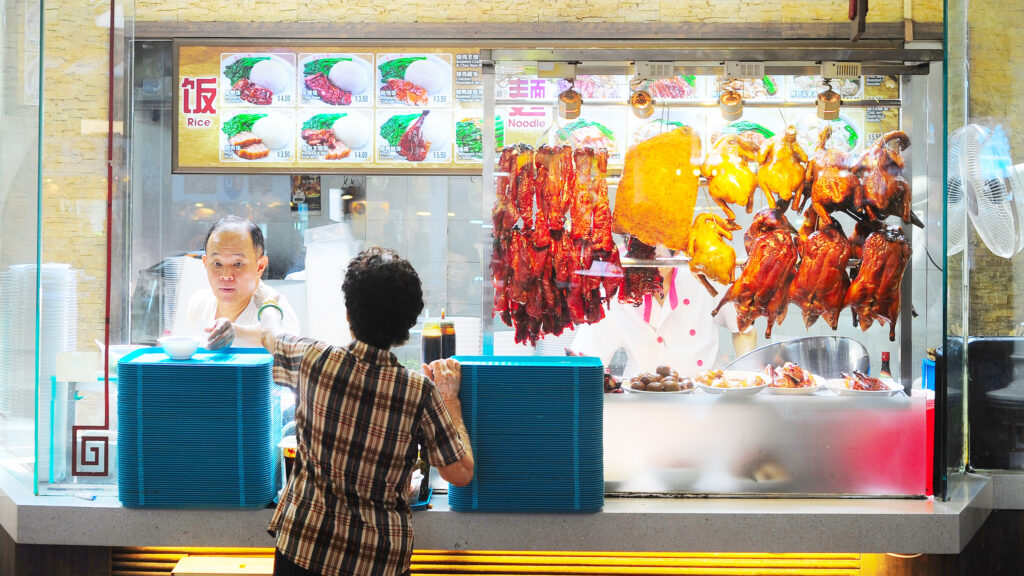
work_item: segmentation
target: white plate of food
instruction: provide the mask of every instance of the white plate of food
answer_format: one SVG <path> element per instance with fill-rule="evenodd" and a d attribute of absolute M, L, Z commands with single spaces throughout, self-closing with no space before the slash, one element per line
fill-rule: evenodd
<path fill-rule="evenodd" d="M 665 394 L 683 394 L 692 393 L 694 389 L 692 386 L 688 388 L 681 388 L 678 390 L 644 390 L 632 388 L 628 382 L 622 385 L 622 387 L 627 393 L 648 394 L 664 395 Z"/>
<path fill-rule="evenodd" d="M 746 395 L 757 394 L 768 385 L 769 381 L 762 372 L 710 370 L 701 373 L 694 379 L 696 386 L 706 393 L 713 394 Z"/>
<path fill-rule="evenodd" d="M 827 380 L 827 387 L 838 396 L 889 396 L 905 392 L 903 386 L 897 382 L 887 378 L 881 379 L 859 374 L 845 374 L 843 378 Z"/>
<path fill-rule="evenodd" d="M 780 366 L 767 365 L 764 372 L 765 378 L 770 380 L 767 390 L 770 394 L 789 395 L 810 395 L 826 385 L 826 380 L 804 369 L 794 362 L 786 362 Z"/>
<path fill-rule="evenodd" d="M 261 106 L 274 104 L 283 105 L 292 105 L 295 88 L 295 68 L 293 56 L 289 54 L 261 53 L 222 53 L 221 58 L 221 75 L 228 87 L 223 91 L 223 103 L 228 105 Z"/>
<path fill-rule="evenodd" d="M 678 372 L 674 370 L 669 366 L 659 366 L 652 372 L 645 371 L 623 380 L 622 388 L 631 393 L 666 394 L 691 393 L 694 388 L 694 381 L 687 377 L 681 377 Z"/>
<path fill-rule="evenodd" d="M 810 395 L 825 387 L 826 383 L 825 379 L 813 374 L 815 383 L 811 386 L 793 387 L 787 387 L 771 385 L 766 387 L 766 391 L 771 394 L 782 395 Z"/>

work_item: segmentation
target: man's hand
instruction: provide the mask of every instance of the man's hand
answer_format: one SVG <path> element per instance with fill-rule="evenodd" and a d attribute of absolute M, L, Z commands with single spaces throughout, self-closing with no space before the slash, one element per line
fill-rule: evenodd
<path fill-rule="evenodd" d="M 235 336 L 235 329 L 233 323 L 226 318 L 222 317 L 217 319 L 211 327 L 204 329 L 209 333 L 208 340 L 206 347 L 209 350 L 216 350 L 230 346 L 234 342 Z"/>
<path fill-rule="evenodd" d="M 448 359 L 436 360 L 430 363 L 430 365 L 423 364 L 422 369 L 423 373 L 434 382 L 435 386 L 441 394 L 443 400 L 447 401 L 452 400 L 458 400 L 458 396 L 461 380 L 460 364 L 455 360 L 450 358 Z"/>

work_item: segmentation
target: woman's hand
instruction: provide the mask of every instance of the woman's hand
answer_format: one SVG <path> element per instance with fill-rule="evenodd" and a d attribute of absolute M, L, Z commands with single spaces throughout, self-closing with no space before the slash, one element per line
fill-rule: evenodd
<path fill-rule="evenodd" d="M 233 323 L 226 318 L 222 317 L 216 320 L 213 326 L 205 329 L 209 334 L 206 348 L 209 350 L 216 350 L 230 346 L 234 342 L 235 336 L 235 329 Z"/>
<path fill-rule="evenodd" d="M 461 382 L 461 373 L 460 364 L 455 360 L 450 358 L 432 361 L 429 365 L 425 364 L 422 365 L 422 370 L 425 375 L 433 381 L 436 387 L 441 394 L 443 400 L 447 401 L 452 400 L 457 400 Z"/>

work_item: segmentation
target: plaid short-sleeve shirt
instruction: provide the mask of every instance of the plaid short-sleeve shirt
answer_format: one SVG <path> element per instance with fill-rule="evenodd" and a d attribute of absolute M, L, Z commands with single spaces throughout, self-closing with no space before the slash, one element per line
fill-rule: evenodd
<path fill-rule="evenodd" d="M 299 566 L 322 574 L 400 574 L 408 569 L 412 552 L 413 538 L 407 494 L 419 444 L 433 466 L 447 466 L 467 455 L 440 395 L 429 379 L 402 366 L 390 352 L 356 341 L 346 347 L 335 347 L 316 340 L 280 335 L 272 347 L 275 381 L 296 390 L 298 398 L 295 414 L 297 453 L 289 483 L 270 522 L 269 533 L 277 535 L 277 548 Z"/>

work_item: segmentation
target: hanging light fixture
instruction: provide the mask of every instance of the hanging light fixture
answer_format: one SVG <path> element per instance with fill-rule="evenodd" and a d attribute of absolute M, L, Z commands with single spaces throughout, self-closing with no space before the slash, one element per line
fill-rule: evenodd
<path fill-rule="evenodd" d="M 644 119 L 648 118 L 654 114 L 654 101 L 649 91 L 641 88 L 642 84 L 641 80 L 634 78 L 631 83 L 631 93 L 628 102 L 633 113 L 637 118 Z"/>
<path fill-rule="evenodd" d="M 582 105 L 582 98 L 579 92 L 574 90 L 574 77 L 569 79 L 570 87 L 560 93 L 558 97 L 558 113 L 561 118 L 569 120 L 579 118 Z"/>
<path fill-rule="evenodd" d="M 829 87 L 826 91 L 819 93 L 817 97 L 817 115 L 820 119 L 827 120 L 835 120 L 839 118 L 839 113 L 841 105 L 841 96 Z"/>
<path fill-rule="evenodd" d="M 743 99 L 739 92 L 733 90 L 729 90 L 722 93 L 719 99 L 719 105 L 723 118 L 728 121 L 732 121 L 737 120 L 742 117 L 743 109 Z"/>

